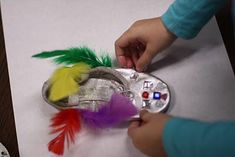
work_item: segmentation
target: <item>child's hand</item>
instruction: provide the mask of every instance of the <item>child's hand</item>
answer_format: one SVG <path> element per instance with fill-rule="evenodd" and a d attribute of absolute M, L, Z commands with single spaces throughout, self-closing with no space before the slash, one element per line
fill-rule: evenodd
<path fill-rule="evenodd" d="M 133 143 L 137 149 L 149 156 L 154 157 L 166 157 L 166 154 L 163 147 L 162 139 L 162 135 L 165 123 L 170 119 L 170 116 L 164 114 L 160 114 L 150 113 L 148 111 L 144 110 L 142 111 L 141 111 L 140 115 L 142 122 L 140 122 L 136 121 L 131 123 L 128 129 L 128 134 L 132 140 Z"/>
<path fill-rule="evenodd" d="M 126 67 L 130 68 L 135 67 L 137 71 L 141 71 L 145 70 L 148 65 L 156 54 L 162 50 L 170 46 L 176 38 L 173 34 L 168 31 L 163 24 L 160 18 L 152 18 L 154 19 L 149 19 L 141 20 L 136 22 L 125 32 L 123 34 L 115 43 L 115 50 L 117 59 L 119 63 L 122 67 Z"/>

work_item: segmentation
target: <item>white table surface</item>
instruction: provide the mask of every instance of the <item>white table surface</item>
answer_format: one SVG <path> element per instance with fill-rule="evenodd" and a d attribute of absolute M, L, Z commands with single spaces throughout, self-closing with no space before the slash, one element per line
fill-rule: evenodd
<path fill-rule="evenodd" d="M 49 60 L 39 60 L 30 58 L 34 54 L 46 50 L 62 49 L 82 45 L 86 45 L 98 51 L 103 50 L 109 52 L 112 57 L 114 57 L 114 42 L 135 20 L 160 16 L 167 8 L 173 0 L 150 0 L 146 1 L 142 0 L 128 0 L 122 1 L 106 0 L 1 0 L 2 15 L 11 86 L 12 95 L 20 155 L 23 157 L 41 157 L 54 156 L 47 149 L 47 142 L 53 138 L 49 135 L 49 121 L 51 115 L 57 111 L 45 103 L 41 97 L 41 91 L 42 83 L 48 78 L 55 67 Z M 216 21 L 213 18 L 204 28 L 196 38 L 190 41 L 177 40 L 163 55 L 168 54 L 168 56 L 163 58 L 159 56 L 154 60 L 160 60 L 152 65 L 152 73 L 159 77 L 169 84 L 172 94 L 172 99 L 169 114 L 177 116 L 186 117 L 208 121 L 231 119 L 235 119 L 235 105 L 234 101 L 235 93 L 235 84 L 234 77 Z M 99 134 L 94 134 L 84 129 L 77 138 L 76 143 L 64 156 L 73 157 L 92 157 L 96 156 L 109 157 L 140 157 L 145 156 L 134 148 L 126 134 L 127 128 L 115 128 L 101 131 Z"/>

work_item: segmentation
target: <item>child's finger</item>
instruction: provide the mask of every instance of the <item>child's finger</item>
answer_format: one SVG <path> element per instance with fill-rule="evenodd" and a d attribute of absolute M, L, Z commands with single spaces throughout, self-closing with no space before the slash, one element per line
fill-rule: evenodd
<path fill-rule="evenodd" d="M 133 53 L 132 55 L 132 59 L 134 66 L 136 66 L 138 59 L 138 53 Z"/>
<path fill-rule="evenodd" d="M 140 51 L 137 47 L 137 44 L 133 44 L 130 46 L 131 58 L 133 63 L 136 68 L 136 65 L 139 58 L 139 55 Z"/>
<path fill-rule="evenodd" d="M 125 56 L 116 56 L 118 62 L 120 66 L 126 68 L 127 66 L 127 61 Z"/>
<path fill-rule="evenodd" d="M 125 56 L 126 55 L 127 64 L 127 68 L 132 68 L 134 65 L 132 58 L 132 54 L 131 45 L 130 45 L 124 49 L 127 50 L 124 52 L 126 52 Z"/>
<path fill-rule="evenodd" d="M 135 121 L 131 122 L 131 123 L 128 128 L 128 134 L 132 139 L 134 135 L 136 131 L 136 130 L 140 125 L 140 121 Z"/>
<path fill-rule="evenodd" d="M 148 122 L 152 117 L 154 115 L 146 110 L 141 110 L 140 113 L 140 119 L 144 122 L 142 123 Z"/>
<path fill-rule="evenodd" d="M 132 68 L 133 67 L 133 63 L 131 58 L 127 57 L 126 60 L 127 64 L 127 68 Z"/>
<path fill-rule="evenodd" d="M 135 128 L 139 127 L 140 123 L 141 122 L 137 120 L 132 122 L 131 122 L 128 128 Z"/>
<path fill-rule="evenodd" d="M 122 34 L 121 37 L 118 38 L 115 43 L 115 52 L 118 59 L 119 57 L 120 56 L 127 56 L 126 48 L 130 46 L 132 42 L 133 44 L 136 40 L 136 34 L 131 31 L 128 30 Z"/>
<path fill-rule="evenodd" d="M 150 63 L 154 56 L 152 54 L 154 53 L 150 52 L 152 51 L 148 49 L 148 46 L 143 54 L 142 54 L 137 62 L 136 67 L 137 71 L 144 71 L 146 68 Z"/>

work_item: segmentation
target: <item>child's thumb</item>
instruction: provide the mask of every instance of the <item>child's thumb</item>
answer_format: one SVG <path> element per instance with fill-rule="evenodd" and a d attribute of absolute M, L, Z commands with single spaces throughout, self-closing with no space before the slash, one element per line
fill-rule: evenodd
<path fill-rule="evenodd" d="M 138 137 L 138 135 L 142 133 L 142 129 L 141 129 L 144 125 L 145 124 L 152 118 L 153 114 L 148 112 L 147 110 L 141 110 L 140 113 L 140 121 L 135 121 L 131 122 L 131 123 L 128 128 L 128 133 L 129 137 L 131 137 L 133 139 L 137 137 Z"/>
<path fill-rule="evenodd" d="M 140 113 L 140 118 L 143 123 L 144 123 L 148 122 L 152 117 L 154 115 L 146 110 L 141 110 Z"/>
<path fill-rule="evenodd" d="M 147 47 L 146 49 L 139 59 L 136 64 L 136 70 L 141 72 L 142 71 L 146 70 L 147 66 L 150 64 L 152 59 L 153 59 L 154 55 L 151 54 L 153 54 Z"/>
<path fill-rule="evenodd" d="M 135 135 L 134 136 L 135 133 L 137 128 L 139 127 L 140 123 L 139 121 L 135 121 L 131 122 L 131 123 L 128 128 L 128 134 L 132 139 Z"/>

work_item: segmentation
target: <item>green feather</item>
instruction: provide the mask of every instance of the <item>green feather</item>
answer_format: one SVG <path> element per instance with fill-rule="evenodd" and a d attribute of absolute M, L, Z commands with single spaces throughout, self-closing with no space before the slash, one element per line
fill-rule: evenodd
<path fill-rule="evenodd" d="M 112 67 L 112 62 L 111 58 L 107 55 L 103 56 L 101 56 L 101 62 L 106 65 L 108 66 L 106 67 Z"/>
<path fill-rule="evenodd" d="M 42 58 L 48 58 L 58 56 L 64 55 L 66 52 L 67 51 L 69 50 L 56 50 L 54 51 L 50 51 L 52 52 L 47 51 L 37 54 L 36 54 L 31 57 Z"/>
<path fill-rule="evenodd" d="M 60 64 L 71 65 L 81 62 L 83 62 L 91 66 L 92 68 L 100 66 L 110 67 L 112 66 L 112 62 L 110 56 L 106 55 L 100 57 L 100 58 L 94 53 L 96 52 L 87 47 L 79 47 L 77 48 L 72 48 L 65 50 L 61 50 L 47 51 L 37 54 L 36 54 L 31 57 L 42 58 L 54 58 L 53 60 L 56 64 Z"/>

